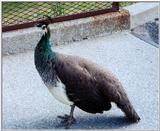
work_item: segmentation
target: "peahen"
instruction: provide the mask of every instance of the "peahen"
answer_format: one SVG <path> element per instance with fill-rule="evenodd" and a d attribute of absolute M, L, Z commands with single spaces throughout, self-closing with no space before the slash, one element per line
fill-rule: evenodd
<path fill-rule="evenodd" d="M 73 114 L 75 106 L 86 112 L 91 113 L 103 113 L 103 111 L 107 111 L 111 109 L 111 102 L 114 102 L 125 114 L 130 121 L 135 122 L 139 122 L 140 118 L 136 112 L 128 98 L 126 93 L 124 89 L 119 81 L 113 74 L 106 70 L 105 70 L 100 66 L 90 61 L 80 57 L 63 54 L 58 53 L 51 49 L 51 42 L 50 38 L 51 34 L 48 24 L 41 23 L 37 26 L 42 28 L 44 32 L 42 36 L 35 49 L 34 59 L 35 61 L 35 66 L 44 83 L 49 90 L 56 99 L 65 104 L 71 106 L 71 110 L 69 115 L 59 116 L 65 124 L 66 129 L 67 127 L 68 129 L 75 120 Z"/>

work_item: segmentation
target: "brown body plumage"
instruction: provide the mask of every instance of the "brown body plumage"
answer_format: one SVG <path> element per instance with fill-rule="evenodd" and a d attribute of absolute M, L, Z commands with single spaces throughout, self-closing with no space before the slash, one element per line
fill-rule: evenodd
<path fill-rule="evenodd" d="M 133 121 L 137 121 L 140 119 L 130 102 L 125 91 L 122 86 L 122 85 L 118 79 L 110 72 L 98 65 L 88 60 L 75 56 L 59 54 L 57 53 L 58 60 L 57 64 L 58 63 L 55 67 L 58 76 L 61 80 L 66 86 L 67 97 L 68 96 L 70 100 L 74 102 L 76 106 L 85 111 L 91 113 L 101 113 L 105 110 L 109 110 L 111 107 L 111 102 L 115 102 L 120 109 L 125 113 L 128 118 Z"/>

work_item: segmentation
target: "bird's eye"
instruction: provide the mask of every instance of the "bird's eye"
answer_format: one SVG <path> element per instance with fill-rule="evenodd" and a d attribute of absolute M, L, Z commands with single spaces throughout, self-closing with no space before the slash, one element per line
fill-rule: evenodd
<path fill-rule="evenodd" d="M 42 26 L 43 31 L 46 27 L 46 25 L 42 25 Z"/>

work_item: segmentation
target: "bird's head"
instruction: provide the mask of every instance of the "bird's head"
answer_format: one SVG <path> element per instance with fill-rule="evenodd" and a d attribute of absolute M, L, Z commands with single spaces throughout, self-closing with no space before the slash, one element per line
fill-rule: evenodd
<path fill-rule="evenodd" d="M 51 22 L 52 21 L 51 18 L 52 17 L 46 16 L 48 19 L 46 19 L 46 20 L 35 24 L 35 26 L 42 29 L 43 30 L 43 34 L 45 37 L 45 35 L 50 37 L 50 30 L 48 26 Z"/>
<path fill-rule="evenodd" d="M 49 35 L 50 37 L 50 30 L 48 26 L 48 23 L 45 22 L 41 22 L 36 24 L 37 27 L 42 29 L 43 31 L 43 35 L 46 36 L 44 35 Z"/>

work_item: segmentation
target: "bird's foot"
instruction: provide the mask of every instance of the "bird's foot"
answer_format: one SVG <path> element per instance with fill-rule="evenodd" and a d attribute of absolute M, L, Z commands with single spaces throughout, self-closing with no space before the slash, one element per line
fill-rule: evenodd
<path fill-rule="evenodd" d="M 76 122 L 76 119 L 72 116 L 66 114 L 63 116 L 58 116 L 58 118 L 62 119 L 61 123 L 64 124 L 64 125 L 66 129 L 70 128 L 71 125 Z"/>

